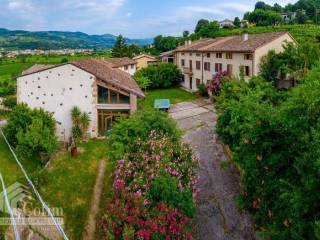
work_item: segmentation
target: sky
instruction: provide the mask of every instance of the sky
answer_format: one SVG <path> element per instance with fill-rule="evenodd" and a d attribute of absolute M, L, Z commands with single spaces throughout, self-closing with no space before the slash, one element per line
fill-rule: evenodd
<path fill-rule="evenodd" d="M 237 16 L 242 17 L 245 12 L 253 10 L 256 0 L 165 0 L 0 0 L 0 28 L 7 28 L 11 30 L 25 30 L 36 31 L 47 30 L 70 31 L 79 31 L 91 34 L 103 34 L 108 33 L 116 35 L 121 34 L 127 37 L 134 38 L 146 38 L 153 37 L 160 34 L 179 36 L 185 30 L 193 31 L 197 21 L 202 18 L 213 20 L 222 20 L 227 18 L 232 20 Z M 273 4 L 276 2 L 283 6 L 287 4 L 296 2 L 296 0 L 265 0 L 266 3 Z"/>

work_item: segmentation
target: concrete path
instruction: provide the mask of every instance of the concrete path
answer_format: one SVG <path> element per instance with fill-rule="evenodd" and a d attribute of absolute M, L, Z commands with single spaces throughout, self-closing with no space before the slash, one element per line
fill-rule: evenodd
<path fill-rule="evenodd" d="M 238 210 L 235 201 L 239 193 L 239 173 L 232 167 L 221 167 L 221 163 L 227 159 L 222 146 L 217 140 L 215 132 L 215 127 L 217 118 L 214 107 L 209 101 L 200 100 L 195 102 L 185 102 L 174 105 L 169 112 L 171 116 L 185 132 L 183 141 L 191 145 L 200 162 L 199 173 L 200 178 L 198 186 L 200 190 L 197 201 L 198 203 L 198 209 L 196 219 L 196 238 L 200 240 L 248 240 L 255 239 L 253 225 L 248 214 L 242 213 Z"/>

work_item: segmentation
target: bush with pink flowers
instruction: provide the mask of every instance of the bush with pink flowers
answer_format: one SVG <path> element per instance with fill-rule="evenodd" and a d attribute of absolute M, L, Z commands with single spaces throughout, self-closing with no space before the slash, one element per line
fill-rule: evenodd
<path fill-rule="evenodd" d="M 221 71 L 213 75 L 213 79 L 210 81 L 208 81 L 206 86 L 209 92 L 213 94 L 213 95 L 217 95 L 219 92 L 220 91 L 223 80 L 229 76 L 227 72 L 225 71 Z"/>
<path fill-rule="evenodd" d="M 197 162 L 189 146 L 183 144 L 178 140 L 162 133 L 151 131 L 148 138 L 144 140 L 138 138 L 135 143 L 136 148 L 129 148 L 131 151 L 126 153 L 123 159 L 117 161 L 113 177 L 113 193 L 111 198 L 107 200 L 105 212 L 100 222 L 100 228 L 102 236 L 106 239 L 191 239 L 191 221 L 195 211 L 194 197 L 196 196 L 197 191 L 195 187 L 197 178 L 196 171 Z"/>

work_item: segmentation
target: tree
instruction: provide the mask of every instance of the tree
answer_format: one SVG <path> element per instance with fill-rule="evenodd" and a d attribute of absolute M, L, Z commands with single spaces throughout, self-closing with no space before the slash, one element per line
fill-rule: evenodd
<path fill-rule="evenodd" d="M 283 10 L 282 6 L 277 3 L 275 3 L 272 9 L 274 11 L 281 13 Z"/>
<path fill-rule="evenodd" d="M 255 5 L 255 10 L 259 9 L 264 10 L 271 10 L 272 8 L 271 6 L 262 1 L 258 1 Z"/>
<path fill-rule="evenodd" d="M 112 49 L 112 57 L 123 57 L 127 56 L 128 50 L 128 48 L 125 40 L 123 36 L 121 35 L 120 34 L 117 38 L 116 42 Z"/>
<path fill-rule="evenodd" d="M 182 74 L 178 67 L 175 65 L 171 63 L 159 63 L 161 64 L 154 65 L 150 65 L 146 68 L 144 68 L 136 72 L 134 76 L 134 79 L 138 79 L 142 77 L 145 77 L 149 79 L 151 83 L 149 87 L 154 89 L 159 88 L 169 88 L 169 87 L 178 85 L 182 80 Z"/>
<path fill-rule="evenodd" d="M 241 21 L 239 17 L 235 17 L 234 22 L 233 22 L 236 27 L 240 27 L 241 25 Z"/>
<path fill-rule="evenodd" d="M 82 139 L 85 140 L 86 140 L 86 136 L 90 123 L 90 118 L 88 113 L 84 112 L 83 112 L 80 117 L 80 124 L 82 135 Z"/>
<path fill-rule="evenodd" d="M 209 20 L 204 19 L 200 19 L 197 24 L 194 32 L 197 33 L 204 27 L 208 25 L 209 25 L 210 21 L 209 23 Z"/>
<path fill-rule="evenodd" d="M 296 16 L 295 21 L 299 24 L 305 24 L 307 22 L 308 18 L 305 13 L 301 10 L 299 10 L 296 12 Z"/>
<path fill-rule="evenodd" d="M 200 31 L 198 32 L 198 36 L 203 37 L 215 37 L 217 36 L 217 32 L 220 30 L 220 26 L 218 22 L 214 21 L 212 22 L 211 22 L 207 25 L 202 27 Z"/>
<path fill-rule="evenodd" d="M 151 82 L 149 78 L 145 76 L 141 75 L 139 77 L 138 75 L 135 79 L 139 86 L 139 87 L 145 91 L 146 91 L 146 89 L 150 86 Z"/>
<path fill-rule="evenodd" d="M 259 26 L 265 26 L 274 25 L 282 20 L 281 16 L 278 12 L 267 10 L 258 9 L 250 13 L 246 16 L 246 21 L 247 19 L 250 23 L 254 23 L 258 25 Z"/>
<path fill-rule="evenodd" d="M 38 159 L 44 154 L 49 155 L 53 153 L 57 148 L 58 145 L 57 140 L 55 133 L 56 129 L 56 124 L 55 120 L 52 116 L 52 114 L 48 113 L 41 109 L 31 109 L 25 104 L 19 104 L 10 112 L 7 123 L 4 130 L 8 140 L 14 148 L 15 147 L 20 157 L 29 157 L 33 156 Z M 42 160 L 49 160 L 47 158 Z"/>
<path fill-rule="evenodd" d="M 186 30 L 183 32 L 183 37 L 186 38 L 188 37 L 190 33 L 188 32 L 190 31 Z"/>
<path fill-rule="evenodd" d="M 159 35 L 154 38 L 154 44 L 155 48 L 161 52 L 169 51 L 175 49 L 182 40 L 180 38 L 172 37 L 171 36 L 165 37 L 161 35 Z"/>

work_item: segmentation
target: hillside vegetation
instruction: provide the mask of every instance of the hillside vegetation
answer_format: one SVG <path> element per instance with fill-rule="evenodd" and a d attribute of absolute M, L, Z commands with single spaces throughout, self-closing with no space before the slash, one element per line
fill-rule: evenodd
<path fill-rule="evenodd" d="M 88 48 L 101 49 L 112 48 L 112 47 L 116 41 L 116 36 L 110 34 L 98 35 L 90 35 L 80 32 L 45 31 L 33 32 L 17 30 L 19 31 L 12 31 L 5 29 L 0 29 L 0 48 L 7 50 L 24 49 L 52 49 L 75 48 Z M 152 42 L 152 39 L 127 39 L 126 40 L 128 44 L 146 45 Z"/>

